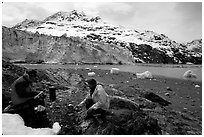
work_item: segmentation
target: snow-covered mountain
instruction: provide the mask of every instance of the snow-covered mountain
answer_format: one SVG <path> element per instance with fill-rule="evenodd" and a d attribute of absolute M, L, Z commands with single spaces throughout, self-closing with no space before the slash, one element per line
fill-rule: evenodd
<path fill-rule="evenodd" d="M 188 51 L 190 51 L 192 55 L 198 56 L 202 56 L 202 40 L 201 39 L 199 40 L 194 40 L 186 44 L 186 48 L 187 46 Z"/>
<path fill-rule="evenodd" d="M 109 52 L 110 51 L 106 49 L 111 49 L 115 51 L 114 54 L 110 52 L 114 58 L 117 58 L 115 54 L 116 51 L 121 54 L 128 55 L 129 60 L 134 60 L 132 61 L 128 61 L 133 63 L 137 62 L 148 63 L 184 63 L 189 62 L 197 64 L 201 63 L 202 54 L 201 50 L 196 49 L 201 49 L 202 41 L 201 39 L 199 42 L 193 42 L 186 44 L 180 44 L 170 39 L 165 35 L 156 33 L 152 31 L 146 31 L 140 32 L 136 30 L 129 29 L 121 26 L 108 23 L 103 21 L 99 16 L 95 17 L 88 16 L 83 12 L 79 12 L 75 10 L 69 12 L 63 12 L 61 11 L 54 14 L 41 21 L 35 20 L 26 20 L 14 26 L 12 29 L 20 30 L 35 34 L 42 34 L 52 36 L 68 38 L 69 37 L 78 37 L 82 41 L 88 41 L 93 43 L 97 43 L 99 47 L 101 47 Z M 101 45 L 105 45 L 104 47 Z"/>

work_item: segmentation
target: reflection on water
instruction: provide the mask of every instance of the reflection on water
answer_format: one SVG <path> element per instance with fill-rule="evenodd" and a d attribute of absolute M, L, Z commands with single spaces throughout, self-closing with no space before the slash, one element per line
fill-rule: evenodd
<path fill-rule="evenodd" d="M 202 67 L 200 66 L 190 66 L 184 65 L 186 66 L 180 65 L 182 66 L 176 65 L 155 65 L 157 64 L 149 65 L 63 65 L 45 64 L 20 64 L 18 65 L 23 65 L 24 67 L 31 68 L 41 69 L 50 68 L 70 68 L 87 69 L 85 68 L 96 69 L 109 70 L 112 68 L 119 68 L 121 72 L 122 71 L 136 73 L 141 73 L 147 71 L 149 71 L 154 75 L 169 77 L 174 78 L 179 78 L 179 79 L 183 78 L 183 74 L 188 70 L 192 70 L 197 76 L 197 81 L 202 81 Z"/>

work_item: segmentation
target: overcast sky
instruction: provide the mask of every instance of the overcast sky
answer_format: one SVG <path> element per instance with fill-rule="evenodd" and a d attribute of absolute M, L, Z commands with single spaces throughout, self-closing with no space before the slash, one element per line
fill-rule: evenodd
<path fill-rule="evenodd" d="M 11 27 L 20 22 L 26 19 L 35 19 L 42 20 L 51 15 L 59 11 L 66 11 L 68 12 L 75 9 L 80 11 L 84 11 L 85 14 L 98 15 L 106 22 L 113 23 L 111 24 L 121 25 L 128 28 L 132 28 L 139 31 L 150 30 L 158 33 L 162 33 L 166 35 L 171 39 L 177 42 L 190 42 L 191 40 L 198 39 L 202 38 L 202 2 L 179 2 L 181 3 L 173 2 L 136 2 L 117 2 L 85 3 L 80 2 L 76 3 L 70 2 L 65 3 L 59 2 L 60 3 L 47 2 L 41 3 L 33 2 L 35 3 L 27 2 L 29 3 L 12 2 L 4 3 L 2 5 L 2 25 L 9 27 Z"/>

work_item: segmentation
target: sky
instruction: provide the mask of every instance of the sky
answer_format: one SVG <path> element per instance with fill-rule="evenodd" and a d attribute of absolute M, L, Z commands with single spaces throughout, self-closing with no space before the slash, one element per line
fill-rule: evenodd
<path fill-rule="evenodd" d="M 106 22 L 117 25 L 121 25 L 127 28 L 134 29 L 138 31 L 150 30 L 160 34 L 164 34 L 173 40 L 179 43 L 185 42 L 189 42 L 193 40 L 202 38 L 202 2 L 133 2 L 109 2 L 104 2 L 26 2 L 3 2 L 2 7 L 2 25 L 7 27 L 11 27 L 20 22 L 26 19 L 32 19 L 43 20 L 47 17 L 59 11 L 66 11 L 68 12 L 73 10 L 84 11 L 87 15 L 99 16 Z"/>

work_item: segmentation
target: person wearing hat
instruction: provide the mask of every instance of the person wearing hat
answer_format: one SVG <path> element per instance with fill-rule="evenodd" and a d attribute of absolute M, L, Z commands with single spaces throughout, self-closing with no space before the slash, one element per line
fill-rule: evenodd
<path fill-rule="evenodd" d="M 34 128 L 49 127 L 50 127 L 50 122 L 48 126 L 48 121 L 45 125 L 43 122 L 46 121 L 45 103 L 44 104 L 45 93 L 44 95 L 43 91 L 39 92 L 35 91 L 33 86 L 33 82 L 37 81 L 36 80 L 37 75 L 37 71 L 33 69 L 28 69 L 30 70 L 26 70 L 24 74 L 14 81 L 12 85 L 11 86 L 11 103 L 8 107 L 4 109 L 4 112 L 11 113 L 16 113 L 20 115 L 24 120 L 26 126 L 29 126 Z"/>
<path fill-rule="evenodd" d="M 105 91 L 102 85 L 97 84 L 96 80 L 94 79 L 90 79 L 85 82 L 87 86 L 88 87 L 90 92 L 86 98 L 77 106 L 77 108 L 81 108 L 81 107 L 85 106 L 87 110 L 87 114 L 85 118 L 86 119 L 92 118 L 95 116 L 93 115 L 99 114 L 101 118 L 104 118 L 105 115 L 111 114 L 113 113 L 109 111 L 110 103 L 110 98 L 108 94 Z"/>
<path fill-rule="evenodd" d="M 13 105 L 18 105 L 23 104 L 34 98 L 39 97 L 38 95 L 41 95 L 42 97 L 42 93 L 40 94 L 38 93 L 41 93 L 33 90 L 34 89 L 32 85 L 32 84 L 36 79 L 37 75 L 37 71 L 32 69 L 31 70 L 27 70 L 22 76 L 15 80 L 11 86 L 11 100 Z"/>

